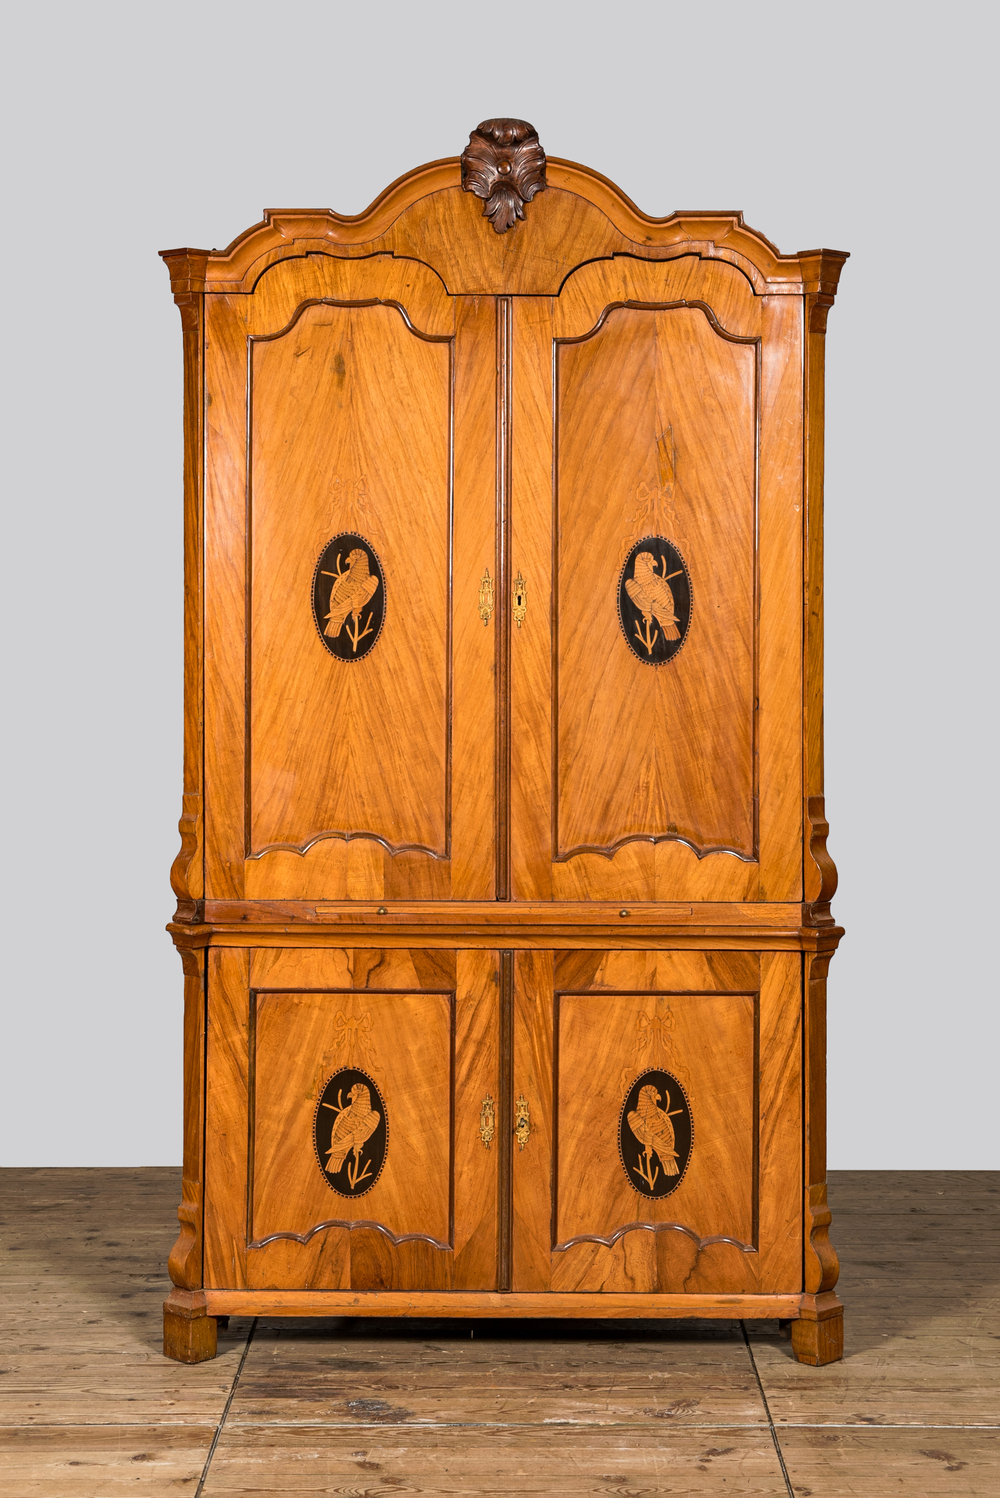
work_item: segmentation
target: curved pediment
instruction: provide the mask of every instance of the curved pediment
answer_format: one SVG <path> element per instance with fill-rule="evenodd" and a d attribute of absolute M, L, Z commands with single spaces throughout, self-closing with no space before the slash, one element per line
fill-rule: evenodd
<path fill-rule="evenodd" d="M 270 210 L 223 251 L 164 250 L 175 292 L 250 292 L 265 269 L 281 260 L 320 253 L 338 257 L 386 253 L 418 260 L 433 268 L 453 295 L 558 295 L 567 276 L 583 263 L 624 254 L 658 260 L 691 254 L 732 263 L 746 275 L 758 295 L 815 293 L 832 300 L 846 253 L 821 249 L 782 255 L 764 236 L 746 226 L 740 211 L 681 211 L 659 218 L 645 214 L 611 181 L 589 168 L 554 157 L 544 161 L 544 186 L 536 185 L 503 232 L 496 232 L 497 214 L 484 208 L 482 183 L 456 156 L 424 165 L 398 178 L 360 215 L 343 215 L 330 210 Z"/>

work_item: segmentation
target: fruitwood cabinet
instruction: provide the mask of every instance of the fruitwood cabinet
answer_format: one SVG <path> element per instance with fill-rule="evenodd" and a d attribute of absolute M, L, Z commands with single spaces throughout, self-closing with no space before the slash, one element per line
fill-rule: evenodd
<path fill-rule="evenodd" d="M 817 1364 L 840 1356 L 842 1324 L 825 1191 L 825 977 L 837 941 L 822 795 L 822 460 L 824 336 L 844 254 L 825 250 L 783 256 L 732 212 L 647 217 L 596 172 L 545 156 L 530 125 L 505 119 L 481 124 L 463 155 L 408 173 L 358 216 L 273 211 L 224 251 L 164 251 L 183 325 L 185 367 L 186 665 L 185 781 L 172 934 L 186 970 L 184 1187 L 165 1318 L 165 1352 L 190 1362 L 214 1355 L 216 1317 L 235 1313 L 773 1317 L 791 1319 L 797 1356 Z"/>

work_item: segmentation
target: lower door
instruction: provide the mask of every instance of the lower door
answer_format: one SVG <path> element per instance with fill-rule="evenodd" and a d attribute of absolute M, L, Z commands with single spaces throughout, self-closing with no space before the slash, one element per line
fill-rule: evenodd
<path fill-rule="evenodd" d="M 206 1123 L 205 1284 L 214 1288 L 399 1290 L 490 1289 L 497 1285 L 498 958 L 494 952 L 348 949 L 212 949 L 209 956 Z"/>
<path fill-rule="evenodd" d="M 609 951 L 545 952 L 517 953 L 515 966 L 514 1037 L 513 1288 L 522 1291 L 677 1293 L 795 1292 L 801 1289 L 801 956 L 796 953 Z"/>

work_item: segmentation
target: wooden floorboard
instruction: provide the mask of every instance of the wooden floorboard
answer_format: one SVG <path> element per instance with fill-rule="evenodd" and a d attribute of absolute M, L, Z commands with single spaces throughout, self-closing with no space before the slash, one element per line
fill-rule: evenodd
<path fill-rule="evenodd" d="M 0 1428 L 0 1492 L 7 1498 L 111 1498 L 138 1492 L 145 1498 L 176 1498 L 177 1493 L 195 1493 L 216 1429 L 215 1423 L 170 1425 L 155 1422 L 147 1425 L 109 1423 L 101 1425 L 47 1425 L 30 1428 Z"/>
<path fill-rule="evenodd" d="M 753 1326 L 750 1341 L 774 1425 L 997 1426 L 1000 1409 L 1000 1177 L 987 1173 L 954 1172 L 901 1173 L 839 1174 L 831 1183 L 835 1241 L 843 1263 L 838 1291 L 845 1303 L 845 1360 L 818 1370 L 795 1363 L 789 1345 L 763 1326 Z"/>
<path fill-rule="evenodd" d="M 627 1430 L 508 1429 L 360 1430 L 351 1441 L 295 1427 L 227 1427 L 210 1470 L 204 1498 L 272 1498 L 311 1495 L 405 1494 L 428 1498 L 475 1498 L 484 1495 L 578 1498 L 582 1495 L 715 1494 L 722 1492 L 785 1498 L 787 1490 L 769 1431 L 733 1428 L 722 1431 L 677 1430 L 665 1441 L 658 1432 Z"/>
<path fill-rule="evenodd" d="M 220 1358 L 191 1368 L 164 1361 L 161 1352 L 161 1308 L 179 1184 L 175 1170 L 55 1170 L 0 1172 L 0 1494 L 5 1498 L 116 1498 L 119 1493 L 196 1495 L 211 1452 L 202 1498 L 301 1494 L 534 1495 L 776 1494 L 781 1498 L 883 1498 L 892 1493 L 973 1498 L 1000 1493 L 1000 1175 L 981 1172 L 852 1172 L 833 1175 L 830 1192 L 846 1313 L 846 1359 L 821 1370 L 799 1365 L 773 1323 L 733 1323 L 389 1320 L 263 1321 L 234 1319 L 220 1337 Z"/>
<path fill-rule="evenodd" d="M 349 1427 L 377 1409 L 379 1423 L 644 1425 L 652 1429 L 683 1424 L 767 1424 L 756 1378 L 738 1323 L 675 1326 L 668 1331 L 642 1322 L 485 1322 L 413 1321 L 402 1334 L 391 1322 L 342 1321 L 307 1325 L 296 1320 L 267 1326 L 254 1339 L 229 1416 L 229 1423 L 319 1423 Z"/>
<path fill-rule="evenodd" d="M 780 1442 L 784 1460 L 796 1498 L 839 1498 L 845 1494 L 855 1498 L 940 1498 L 996 1498 L 1000 1488 L 1000 1434 L 995 1430 L 872 1429 L 822 1430 L 800 1428 L 782 1432 Z"/>

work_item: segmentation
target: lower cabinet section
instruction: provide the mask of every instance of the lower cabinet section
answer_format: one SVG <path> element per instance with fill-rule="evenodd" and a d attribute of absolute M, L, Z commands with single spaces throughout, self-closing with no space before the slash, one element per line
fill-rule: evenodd
<path fill-rule="evenodd" d="M 803 1289 L 802 1114 L 801 1074 L 802 956 L 793 952 L 534 951 L 211 948 L 208 956 L 204 1275 L 205 1289 L 297 1291 L 490 1291 L 645 1295 L 795 1294 Z"/>

